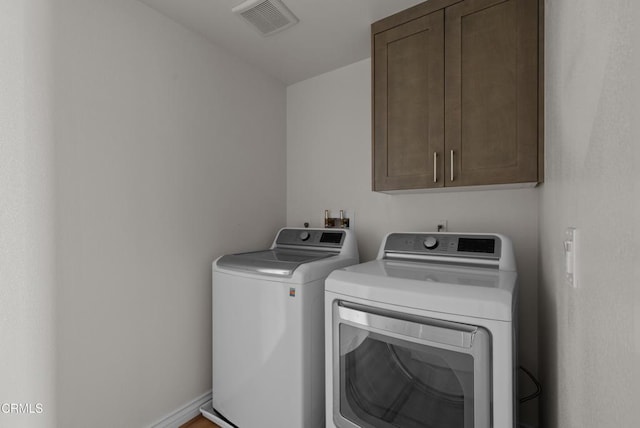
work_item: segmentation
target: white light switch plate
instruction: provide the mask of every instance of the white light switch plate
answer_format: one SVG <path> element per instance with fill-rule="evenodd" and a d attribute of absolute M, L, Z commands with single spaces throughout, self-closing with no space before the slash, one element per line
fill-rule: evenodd
<path fill-rule="evenodd" d="M 578 269 L 578 260 L 577 256 L 578 252 L 578 245 L 579 241 L 578 238 L 579 234 L 575 227 L 570 227 L 566 229 L 564 242 L 565 260 L 565 272 L 567 285 L 573 288 L 578 288 L 578 277 L 577 273 Z"/>

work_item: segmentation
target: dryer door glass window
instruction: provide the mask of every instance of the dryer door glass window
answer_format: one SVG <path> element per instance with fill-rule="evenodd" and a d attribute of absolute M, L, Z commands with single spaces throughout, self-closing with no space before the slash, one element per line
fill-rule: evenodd
<path fill-rule="evenodd" d="M 427 427 L 450 428 L 490 428 L 490 380 L 489 335 L 485 330 L 475 327 L 413 317 L 396 314 L 375 314 L 351 308 L 341 308 L 338 330 L 339 336 L 339 366 L 335 372 L 334 409 L 339 409 L 334 421 L 338 427 L 389 428 L 410 428 Z"/>

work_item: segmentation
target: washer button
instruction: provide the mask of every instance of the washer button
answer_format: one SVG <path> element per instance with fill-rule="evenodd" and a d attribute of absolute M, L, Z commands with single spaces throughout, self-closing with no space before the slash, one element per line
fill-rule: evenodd
<path fill-rule="evenodd" d="M 310 237 L 310 233 L 306 231 L 304 231 L 299 234 L 299 236 L 300 240 L 305 241 L 307 241 Z"/>

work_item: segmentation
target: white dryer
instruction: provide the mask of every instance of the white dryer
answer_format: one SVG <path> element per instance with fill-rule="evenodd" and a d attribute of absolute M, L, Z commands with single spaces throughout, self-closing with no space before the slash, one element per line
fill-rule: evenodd
<path fill-rule="evenodd" d="M 496 234 L 410 233 L 391 233 L 384 238 L 376 260 L 335 271 L 327 278 L 325 296 L 327 427 L 402 428 L 427 427 L 450 428 L 514 428 L 516 419 L 515 389 L 517 273 L 512 243 L 507 237 Z"/>
<path fill-rule="evenodd" d="M 212 402 L 200 409 L 204 416 L 223 427 L 260 428 L 324 428 L 324 281 L 329 273 L 335 269 L 358 263 L 358 251 L 355 236 L 352 231 L 345 229 L 300 229 L 284 228 L 279 231 L 269 250 L 222 256 L 213 263 L 213 345 Z"/>

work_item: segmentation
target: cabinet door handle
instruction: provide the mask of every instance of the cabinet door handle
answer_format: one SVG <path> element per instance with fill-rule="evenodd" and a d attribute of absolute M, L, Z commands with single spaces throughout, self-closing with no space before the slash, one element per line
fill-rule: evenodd
<path fill-rule="evenodd" d="M 437 152 L 434 152 L 433 159 L 433 171 L 434 169 L 433 182 L 436 183 L 437 183 Z"/>
<path fill-rule="evenodd" d="M 451 150 L 450 155 L 450 181 L 454 182 L 454 150 Z"/>

